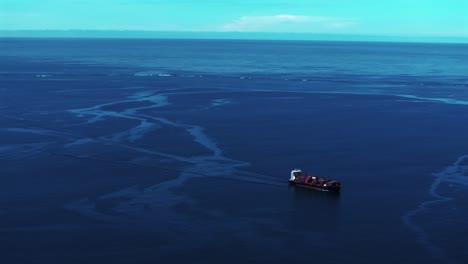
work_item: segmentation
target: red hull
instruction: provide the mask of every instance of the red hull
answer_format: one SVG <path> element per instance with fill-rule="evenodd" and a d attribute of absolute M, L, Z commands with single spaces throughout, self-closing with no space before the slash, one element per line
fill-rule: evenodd
<path fill-rule="evenodd" d="M 321 178 L 317 178 L 317 180 L 311 180 L 310 176 L 304 177 L 306 176 L 300 176 L 293 180 L 289 180 L 290 184 L 319 191 L 336 192 L 340 192 L 341 188 L 341 184 L 337 181 Z"/>

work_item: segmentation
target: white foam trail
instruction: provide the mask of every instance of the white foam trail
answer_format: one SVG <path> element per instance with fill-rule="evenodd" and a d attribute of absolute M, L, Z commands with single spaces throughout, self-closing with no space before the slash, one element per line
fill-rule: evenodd
<path fill-rule="evenodd" d="M 446 183 L 457 183 L 465 185 L 468 185 L 468 163 L 463 165 L 464 160 L 468 161 L 468 155 L 460 156 L 455 163 L 441 172 L 433 174 L 435 178 L 428 191 L 433 198 L 432 200 L 424 201 L 415 209 L 408 212 L 402 216 L 402 220 L 411 230 L 417 234 L 417 241 L 430 251 L 434 256 L 445 263 L 455 263 L 446 256 L 442 249 L 430 242 L 427 232 L 422 227 L 415 224 L 413 220 L 417 215 L 430 210 L 432 205 L 450 201 L 454 198 L 439 194 L 437 191 L 441 184 Z"/>
<path fill-rule="evenodd" d="M 114 193 L 103 195 L 98 199 L 107 199 L 124 198 L 128 200 L 119 203 L 113 208 L 113 212 L 123 215 L 127 215 L 136 216 L 145 214 L 145 208 L 158 211 L 168 209 L 181 203 L 193 203 L 186 195 L 174 193 L 173 189 L 180 187 L 190 179 L 198 178 L 211 177 L 219 178 L 220 175 L 224 175 L 228 180 L 230 178 L 247 182 L 267 184 L 280 186 L 280 183 L 269 180 L 252 177 L 242 176 L 236 176 L 237 172 L 234 168 L 240 166 L 245 166 L 245 163 L 228 165 L 222 165 L 216 161 L 206 161 L 194 162 L 192 166 L 188 167 L 185 172 L 181 173 L 177 178 L 160 183 L 149 187 L 140 192 L 133 188 L 122 190 Z M 84 209 L 89 210 L 89 201 L 85 200 Z M 192 173 L 199 172 L 200 174 Z M 79 210 L 79 207 L 74 208 Z M 249 173 L 243 173 L 246 175 Z"/>
<path fill-rule="evenodd" d="M 290 90 L 286 91 L 282 90 L 266 89 L 250 89 L 249 92 L 267 92 L 288 93 L 292 93 L 315 94 L 328 94 L 361 95 L 373 95 L 392 96 L 409 99 L 416 99 L 410 102 L 421 102 L 423 101 L 428 102 L 449 104 L 458 105 L 468 105 L 468 101 L 451 98 L 435 97 L 423 97 L 414 95 L 402 94 L 396 94 L 388 92 L 380 91 L 374 91 L 370 90 L 366 91 L 334 91 L 330 90 L 322 91 L 317 90 L 313 91 L 297 90 Z"/>
<path fill-rule="evenodd" d="M 292 96 L 285 96 L 281 97 L 262 97 L 263 100 L 289 100 L 300 99 L 304 99 L 304 97 Z"/>
<path fill-rule="evenodd" d="M 36 155 L 41 153 L 46 150 L 46 148 L 52 144 L 53 142 L 46 141 L 48 142 L 33 143 L 27 144 L 15 144 L 3 146 L 0 147 L 0 159 L 7 159 L 11 160 L 28 158 Z M 25 128 L 11 127 L 9 128 L 4 128 L 0 129 L 0 131 L 12 132 L 17 133 L 26 133 L 40 135 L 48 136 L 57 137 L 69 140 L 75 140 L 76 136 L 69 134 L 52 130 L 39 128 Z M 84 139 L 80 139 L 76 141 L 78 142 Z"/>
<path fill-rule="evenodd" d="M 450 98 L 443 98 L 427 97 L 423 97 L 411 95 L 401 94 L 399 94 L 395 95 L 404 98 L 414 99 L 426 101 L 431 102 L 441 103 L 459 105 L 468 105 L 468 101 L 461 100 Z"/>
<path fill-rule="evenodd" d="M 45 74 L 36 74 L 35 77 L 40 78 L 45 78 L 50 77 L 53 75 Z"/>
<path fill-rule="evenodd" d="M 183 202 L 191 202 L 185 195 L 176 193 L 172 190 L 180 187 L 190 179 L 204 177 L 211 177 L 231 179 L 249 182 L 277 185 L 279 184 L 272 177 L 240 171 L 240 168 L 248 166 L 246 162 L 230 159 L 223 156 L 223 152 L 212 138 L 208 136 L 204 128 L 199 126 L 174 122 L 165 118 L 141 114 L 140 110 L 162 107 L 168 105 L 167 94 L 155 94 L 144 90 L 131 96 L 126 100 L 103 104 L 87 108 L 70 110 L 79 116 L 93 116 L 87 121 L 90 123 L 99 121 L 109 117 L 130 119 L 140 121 L 138 125 L 130 129 L 107 136 L 96 138 L 95 141 L 113 145 L 147 155 L 161 157 L 187 164 L 183 171 L 174 179 L 159 183 L 139 191 L 134 188 L 122 190 L 102 195 L 99 199 L 103 200 L 108 199 L 123 198 L 110 210 L 121 215 L 117 217 L 100 212 L 95 209 L 95 201 L 84 199 L 68 204 L 67 208 L 75 210 L 91 217 L 108 221 L 121 221 L 124 216 L 135 216 L 144 214 L 147 209 L 167 210 L 172 207 Z M 148 146 L 136 145 L 131 143 L 143 137 L 156 126 L 165 126 L 170 126 L 184 130 L 193 137 L 193 141 L 210 151 L 212 155 L 186 156 L 176 155 L 155 150 Z M 113 105 L 140 101 L 144 101 L 153 103 L 148 106 L 130 108 L 119 111 L 104 110 L 101 108 Z M 68 146 L 74 146 L 90 142 L 89 140 L 71 142 Z M 133 160 L 132 164 L 138 165 L 138 160 Z M 129 142 L 122 142 L 125 138 Z"/>
<path fill-rule="evenodd" d="M 133 76 L 140 77 L 149 77 L 154 76 L 154 73 L 150 73 L 140 72 L 142 73 L 137 73 L 133 74 Z"/>
<path fill-rule="evenodd" d="M 213 99 L 211 103 L 211 107 L 217 107 L 228 104 L 232 102 L 230 99 Z"/>
<path fill-rule="evenodd" d="M 143 71 L 141 72 L 137 72 L 133 74 L 133 76 L 140 77 L 151 77 L 155 76 L 162 77 L 171 77 L 172 75 L 168 73 L 163 73 L 155 71 Z"/>
<path fill-rule="evenodd" d="M 217 108 L 222 106 L 225 105 L 233 103 L 231 99 L 213 99 L 215 100 L 211 100 L 211 102 L 209 106 L 203 108 L 201 109 L 208 110 L 209 110 L 213 108 Z M 209 91 L 211 92 L 197 92 L 198 94 L 201 93 L 213 93 L 213 91 Z M 193 94 L 195 93 L 191 92 L 189 92 Z M 183 92 L 180 94 L 184 94 Z"/>
<path fill-rule="evenodd" d="M 56 131 L 38 128 L 23 128 L 12 127 L 8 128 L 4 128 L 0 129 L 0 131 L 14 132 L 19 133 L 29 133 L 34 134 L 51 136 L 67 138 L 73 138 L 74 136 L 72 135 Z"/>
<path fill-rule="evenodd" d="M 123 216 L 134 217 L 143 215 L 147 209 L 160 211 L 169 209 L 183 202 L 188 203 L 194 202 L 184 195 L 173 192 L 173 190 L 180 187 L 190 179 L 211 177 L 215 178 L 224 177 L 227 179 L 239 180 L 247 182 L 259 183 L 280 186 L 285 186 L 271 177 L 257 174 L 239 171 L 238 168 L 250 165 L 244 162 L 236 161 L 220 156 L 208 156 L 184 157 L 155 151 L 142 148 L 139 149 L 131 146 L 125 146 L 140 152 L 162 156 L 190 164 L 177 178 L 159 183 L 146 188 L 139 192 L 134 189 L 125 189 L 112 193 L 103 195 L 98 199 L 107 199 L 124 198 L 125 201 L 120 202 L 112 208 L 112 212 L 120 214 L 119 218 L 114 218 L 113 221 L 121 221 Z M 81 200 L 83 201 L 73 203 L 73 209 L 81 212 L 86 215 L 96 218 L 110 221 L 113 219 L 108 215 L 102 215 L 98 212 L 90 210 L 93 208 L 90 200 Z"/>
<path fill-rule="evenodd" d="M 115 141 L 119 141 L 123 139 L 129 140 L 130 142 L 134 142 L 142 138 L 147 134 L 159 126 L 149 121 L 145 118 L 140 117 L 136 115 L 137 112 L 146 109 L 162 107 L 168 105 L 167 96 L 160 94 L 154 94 L 151 92 L 146 91 L 140 92 L 128 97 L 130 99 L 107 103 L 102 104 L 87 108 L 69 110 L 69 112 L 76 114 L 78 117 L 89 116 L 93 116 L 85 123 L 90 124 L 104 120 L 107 117 L 121 118 L 135 120 L 139 121 L 139 124 L 131 129 L 116 133 L 102 138 L 109 138 Z M 144 101 L 153 103 L 149 106 L 135 107 L 126 109 L 119 111 L 104 110 L 101 108 L 125 103 L 142 102 L 146 102 Z"/>
<path fill-rule="evenodd" d="M 192 125 L 176 123 L 171 121 L 164 118 L 153 117 L 145 115 L 138 115 L 140 116 L 157 121 L 163 124 L 185 129 L 194 139 L 195 142 L 214 153 L 214 156 L 218 158 L 222 158 L 222 151 L 217 145 L 214 140 L 207 136 L 202 127 Z"/>
<path fill-rule="evenodd" d="M 167 96 L 160 94 L 153 95 L 153 93 L 149 92 L 140 92 L 128 97 L 131 99 L 102 104 L 87 108 L 73 109 L 68 111 L 75 114 L 79 117 L 82 117 L 88 115 L 95 117 L 89 119 L 86 123 L 92 123 L 104 120 L 106 116 L 107 117 L 125 118 L 130 119 L 135 119 L 141 121 L 145 121 L 145 120 L 131 115 L 135 113 L 140 110 L 147 109 L 162 107 L 168 105 Z M 107 110 L 103 110 L 102 107 L 112 106 L 117 104 L 139 102 L 145 102 L 143 101 L 151 102 L 153 105 L 147 106 L 130 108 L 120 112 Z"/>
<path fill-rule="evenodd" d="M 150 91 L 141 91 L 143 92 L 138 92 L 132 95 L 128 96 L 128 98 L 137 99 L 141 99 L 152 95 L 154 93 Z"/>
<path fill-rule="evenodd" d="M 131 142 L 134 142 L 142 138 L 147 134 L 153 130 L 161 126 L 159 126 L 153 123 L 151 123 L 145 120 L 142 120 L 139 125 L 136 126 L 128 130 L 119 133 L 113 134 L 110 138 L 115 141 L 127 140 Z"/>
<path fill-rule="evenodd" d="M 83 139 L 78 139 L 70 143 L 64 145 L 65 148 L 75 147 L 76 146 L 86 144 L 92 143 L 96 142 L 96 140 L 89 138 L 81 138 Z"/>
<path fill-rule="evenodd" d="M 142 147 L 127 145 L 119 143 L 115 143 L 119 145 L 118 146 L 132 150 L 140 153 L 154 155 L 174 160 L 185 163 L 191 163 L 193 162 L 193 158 L 188 157 L 184 157 L 176 155 L 153 150 Z"/>
<path fill-rule="evenodd" d="M 195 142 L 196 142 L 213 152 L 213 153 L 215 157 L 219 157 L 223 154 L 222 153 L 221 149 L 217 146 L 215 142 L 204 133 L 203 128 L 202 128 L 198 126 L 194 126 L 190 128 L 186 130 L 194 137 Z"/>
<path fill-rule="evenodd" d="M 158 74 L 159 77 L 170 77 L 173 75 L 169 74 Z"/>

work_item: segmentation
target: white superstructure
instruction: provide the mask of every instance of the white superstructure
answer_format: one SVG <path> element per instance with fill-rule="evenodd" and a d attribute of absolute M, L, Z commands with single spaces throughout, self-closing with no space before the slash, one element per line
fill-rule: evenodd
<path fill-rule="evenodd" d="M 291 176 L 290 180 L 293 181 L 294 181 L 296 177 L 301 176 L 302 176 L 302 171 L 299 169 L 293 169 L 291 172 Z"/>

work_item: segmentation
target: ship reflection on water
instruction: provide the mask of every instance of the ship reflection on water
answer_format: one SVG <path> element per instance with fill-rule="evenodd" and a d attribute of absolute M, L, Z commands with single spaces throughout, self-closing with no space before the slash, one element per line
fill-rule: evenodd
<path fill-rule="evenodd" d="M 340 216 L 340 208 L 341 196 L 339 192 L 330 192 L 313 190 L 292 185 L 289 185 L 289 190 L 292 194 L 292 216 L 296 221 L 297 227 L 304 228 L 309 231 L 323 231 L 324 226 L 329 231 L 334 230 L 338 227 Z M 300 218 L 300 222 L 296 220 Z"/>
<path fill-rule="evenodd" d="M 320 199 L 332 201 L 339 201 L 340 197 L 340 192 L 336 192 L 322 191 L 310 189 L 290 184 L 289 186 L 289 190 L 290 192 L 295 194 L 295 197 L 306 198 L 308 197 L 309 199 L 312 197 L 315 199 Z"/>

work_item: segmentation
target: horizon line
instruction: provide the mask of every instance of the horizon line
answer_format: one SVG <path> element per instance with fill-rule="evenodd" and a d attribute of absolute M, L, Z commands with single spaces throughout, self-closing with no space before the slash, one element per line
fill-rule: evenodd
<path fill-rule="evenodd" d="M 0 38 L 99 38 L 103 39 L 108 38 L 142 39 L 146 38 L 151 39 L 209 39 L 252 40 L 288 40 L 321 41 L 353 41 L 376 42 L 399 42 L 444 43 L 451 43 L 468 44 L 468 36 L 415 35 L 414 36 L 402 35 L 355 34 L 325 33 L 301 32 L 250 32 L 228 31 L 180 31 L 158 30 L 110 29 L 111 30 L 95 29 L 0 29 Z"/>

